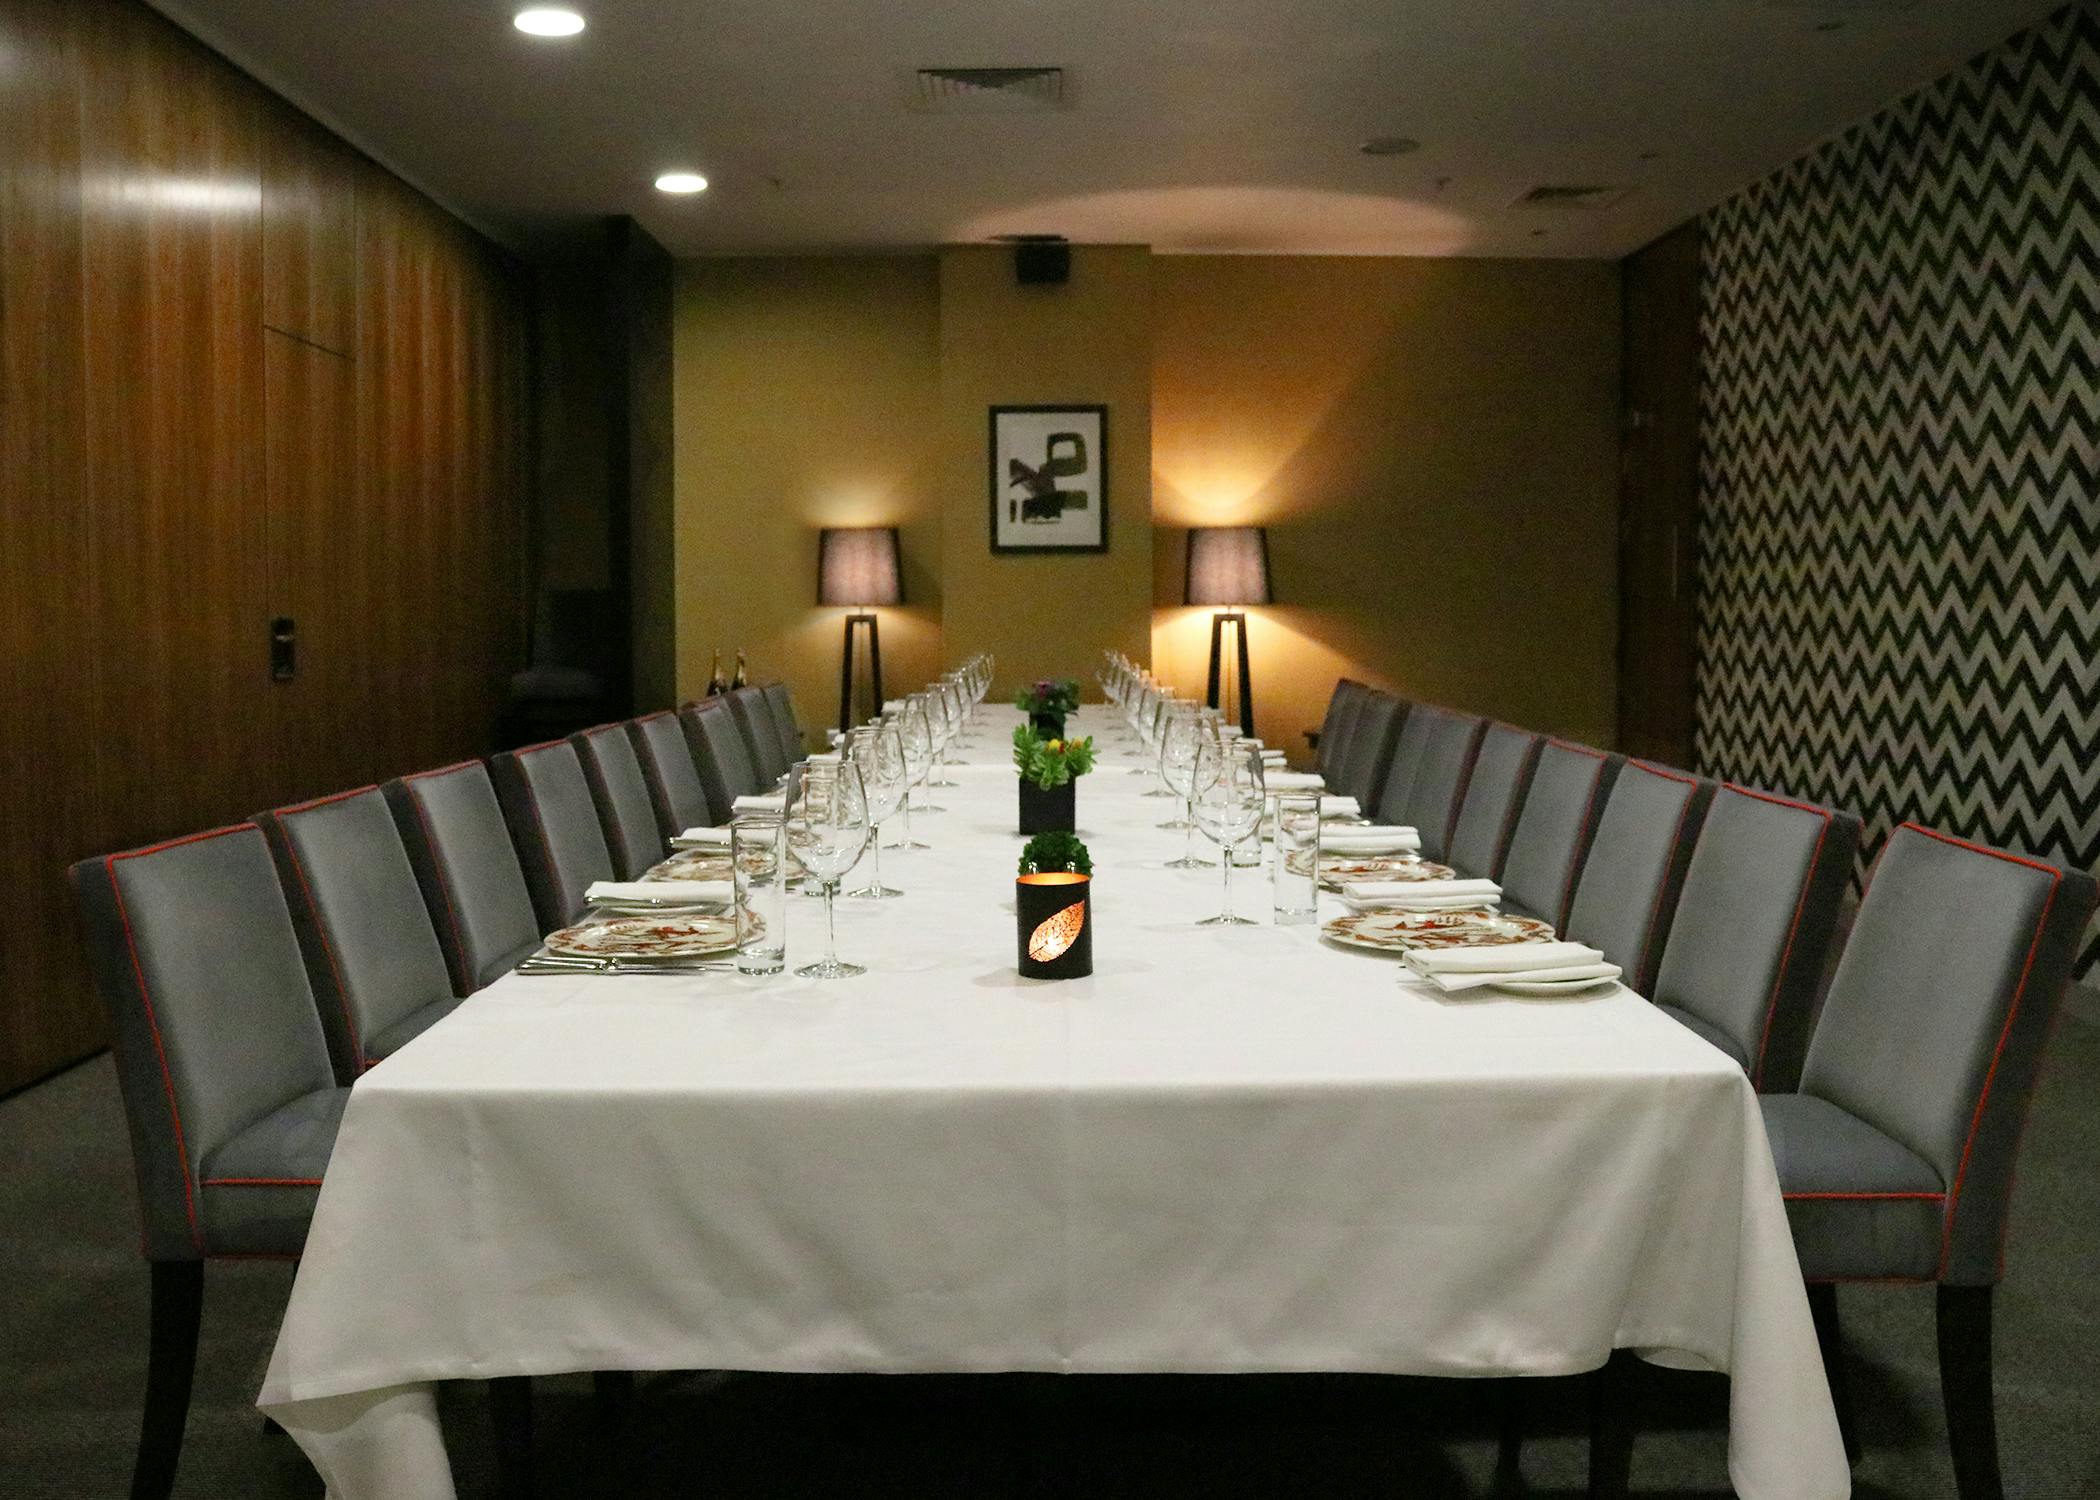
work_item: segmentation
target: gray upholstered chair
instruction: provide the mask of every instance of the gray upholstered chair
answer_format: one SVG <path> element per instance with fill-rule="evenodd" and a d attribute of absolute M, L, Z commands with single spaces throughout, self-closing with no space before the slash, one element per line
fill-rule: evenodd
<path fill-rule="evenodd" d="M 1608 962 L 1621 966 L 1625 985 L 1644 995 L 1650 993 L 1703 819 L 1714 792 L 1713 783 L 1646 762 L 1630 759 L 1622 765 L 1606 799 L 1581 869 L 1564 926 L 1567 937 L 1602 950 Z"/>
<path fill-rule="evenodd" d="M 726 822 L 732 814 L 735 798 L 760 792 L 765 783 L 751 757 L 745 737 L 737 727 L 729 705 L 717 697 L 684 709 L 680 714 L 690 753 L 709 802 L 716 810 L 716 820 Z"/>
<path fill-rule="evenodd" d="M 1446 860 L 1480 744 L 1488 726 L 1485 720 L 1444 708 L 1417 710 L 1427 714 L 1418 757 L 1396 821 L 1416 827 L 1421 839 L 1421 853 L 1427 860 Z"/>
<path fill-rule="evenodd" d="M 393 780 L 383 788 L 459 994 L 469 995 L 493 982 L 535 951 L 542 935 L 521 866 L 485 767 L 476 760 Z"/>
<path fill-rule="evenodd" d="M 451 974 L 396 823 L 379 788 L 367 787 L 257 815 L 278 871 L 339 1079 L 347 1083 L 433 1026 L 458 1005 Z"/>
<path fill-rule="evenodd" d="M 1395 745 L 1410 715 L 1411 705 L 1389 694 L 1369 688 L 1363 690 L 1350 724 L 1347 748 L 1334 774 L 1328 776 L 1330 790 L 1357 798 L 1365 809 L 1375 808 L 1386 780 Z"/>
<path fill-rule="evenodd" d="M 807 753 L 798 719 L 793 706 L 789 688 L 783 681 L 767 684 L 763 691 L 766 701 L 771 710 L 778 735 L 785 764 L 792 765 L 804 759 Z"/>
<path fill-rule="evenodd" d="M 1842 1421 L 1852 1444 L 1835 1286 L 1846 1281 L 1936 1284 L 1942 1394 L 1960 1500 L 1996 1500 L 2001 1495 L 1991 1377 L 1991 1293 L 2003 1272 L 2003 1247 L 2018 1144 L 2048 1036 L 2096 901 L 2093 878 L 1904 825 L 1889 838 L 1870 881 L 1807 1051 L 1799 1093 L 1761 1095 L 1765 1122 Z"/>
<path fill-rule="evenodd" d="M 1380 822 L 1405 825 L 1408 797 L 1428 743 L 1438 710 L 1434 705 L 1416 704 L 1410 710 L 1391 744 L 1379 785 L 1375 816 Z"/>
<path fill-rule="evenodd" d="M 1650 998 L 1664 1011 L 1739 1062 L 1760 1092 L 1794 1089 L 1811 1027 L 1812 1012 L 1859 842 L 1858 817 L 1728 784 L 1719 788 L 1709 807 L 1685 877 Z"/>
<path fill-rule="evenodd" d="M 619 879 L 634 880 L 667 856 L 668 844 L 659 826 L 649 787 L 626 725 L 615 723 L 591 728 L 570 736 L 599 815 L 600 828 Z"/>
<path fill-rule="evenodd" d="M 1503 911 L 1540 918 L 1559 931 L 1565 928 L 1577 878 L 1595 830 L 1596 820 L 1619 769 L 1622 758 L 1556 738 L 1542 747 L 1503 861 Z"/>
<path fill-rule="evenodd" d="M 1333 691 L 1320 730 L 1307 733 L 1315 752 L 1315 769 L 1325 777 L 1337 778 L 1350 744 L 1354 722 L 1364 697 L 1370 691 L 1365 684 L 1349 678 L 1341 678 Z"/>
<path fill-rule="evenodd" d="M 1506 854 L 1545 740 L 1542 736 L 1498 722 L 1486 725 L 1445 857 L 1465 876 L 1500 880 Z"/>
<path fill-rule="evenodd" d="M 613 859 L 604 838 L 599 814 L 575 747 L 565 739 L 501 753 L 490 760 L 490 774 L 523 870 L 541 930 L 548 931 L 576 922 L 590 910 L 584 894 L 592 882 L 614 878 Z"/>
<path fill-rule="evenodd" d="M 149 1370 L 131 1494 L 158 1499 L 171 1492 L 182 1444 L 200 1324 L 204 1259 L 299 1257 L 349 1091 L 338 1084 L 282 889 L 262 832 L 250 823 L 76 864 L 71 870 L 92 972 L 112 1021 L 116 1064 L 132 1145 L 152 1292 Z"/>
<path fill-rule="evenodd" d="M 692 827 L 715 825 L 727 819 L 729 810 L 726 804 L 716 807 L 701 779 L 679 711 L 663 710 L 633 719 L 628 727 L 650 795 L 660 833 L 667 840 Z"/>
<path fill-rule="evenodd" d="M 772 786 L 785 773 L 790 763 L 783 757 L 777 727 L 760 687 L 748 686 L 725 694 L 725 700 L 731 718 L 743 740 L 750 762 L 763 786 Z"/>

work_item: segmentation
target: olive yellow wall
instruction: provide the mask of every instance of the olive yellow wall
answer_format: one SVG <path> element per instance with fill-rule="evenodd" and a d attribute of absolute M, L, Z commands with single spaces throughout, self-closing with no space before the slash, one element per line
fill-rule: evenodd
<path fill-rule="evenodd" d="M 1006 698 L 1021 684 L 1052 675 L 1091 677 L 1104 649 L 1117 648 L 1142 659 L 1149 649 L 1153 556 L 1151 488 L 1152 278 L 1157 261 L 1145 247 L 1074 247 L 1069 282 L 1060 286 L 1018 286 L 1010 248 L 959 245 L 941 251 L 940 309 L 942 440 L 939 470 L 944 524 L 943 630 L 952 655 L 988 651 L 996 658 L 995 692 Z M 1105 554 L 995 555 L 991 552 L 988 410 L 992 405 L 1106 404 L 1108 550 Z"/>
<path fill-rule="evenodd" d="M 938 261 L 926 256 L 698 260 L 680 266 L 674 311 L 676 432 L 677 684 L 682 698 L 701 694 L 718 648 L 727 671 L 736 649 L 747 651 L 754 676 L 788 682 L 807 733 L 836 722 L 842 609 L 817 606 L 817 532 L 827 526 L 897 525 L 905 564 L 905 605 L 878 610 L 886 685 L 893 692 L 920 685 L 941 664 L 942 534 L 935 459 L 939 428 Z"/>
<path fill-rule="evenodd" d="M 1202 692 L 1212 611 L 1181 607 L 1187 525 L 1267 525 L 1276 605 L 1254 611 L 1250 627 L 1259 735 L 1300 754 L 1338 675 L 1353 675 L 1399 692 L 1609 746 L 1615 736 L 1616 492 L 1619 327 L 1617 266 L 1603 262 L 1279 257 L 1158 257 L 1153 264 L 1153 448 L 1157 567 L 1152 648 L 1155 671 L 1187 692 Z"/>
<path fill-rule="evenodd" d="M 908 604 L 881 612 L 887 683 L 901 691 L 971 650 L 996 652 L 1002 691 L 1033 676 L 1091 672 L 1103 646 L 1123 648 L 1190 693 L 1202 691 L 1210 612 L 1180 607 L 1185 526 L 1248 523 L 1268 526 L 1277 604 L 1255 611 L 1251 629 L 1260 734 L 1298 754 L 1338 674 L 1606 745 L 1614 738 L 1618 269 L 1602 262 L 1154 256 L 1142 247 L 1076 247 L 1068 286 L 1018 288 L 1007 250 L 971 245 L 923 255 L 705 260 L 681 266 L 676 303 L 677 667 L 681 694 L 703 689 L 713 649 L 748 649 L 755 673 L 787 679 L 809 727 L 836 715 L 840 610 L 815 606 L 816 530 L 823 525 L 900 525 Z M 1064 401 L 1108 404 L 1110 551 L 1102 555 L 994 557 L 988 547 L 987 407 Z"/>

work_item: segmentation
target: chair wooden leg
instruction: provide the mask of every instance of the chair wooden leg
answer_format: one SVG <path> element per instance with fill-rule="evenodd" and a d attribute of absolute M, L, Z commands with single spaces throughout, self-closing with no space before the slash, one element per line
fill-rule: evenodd
<path fill-rule="evenodd" d="M 1836 1283 L 1809 1283 L 1806 1288 L 1822 1359 L 1848 1463 L 1856 1465 L 1860 1457 L 1839 1308 Z"/>
<path fill-rule="evenodd" d="M 1937 1331 L 1943 1399 L 1958 1496 L 1963 1500 L 2003 1500 L 1996 1438 L 1992 1368 L 1992 1288 L 1938 1286 Z"/>
<path fill-rule="evenodd" d="M 1633 1393 L 1629 1377 L 1631 1356 L 1615 1351 L 1606 1364 L 1589 1377 L 1590 1439 L 1588 1494 L 1592 1500 L 1623 1500 L 1629 1493 L 1634 1432 L 1632 1407 Z"/>
<path fill-rule="evenodd" d="M 497 1489 L 504 1500 L 522 1500 L 533 1493 L 532 1443 L 533 1427 L 531 1376 L 493 1378 L 489 1383 L 497 1462 Z"/>
<path fill-rule="evenodd" d="M 142 1421 L 131 1489 L 132 1500 L 166 1500 L 173 1488 L 190 1402 L 201 1313 L 203 1266 L 201 1261 L 150 1261 L 151 1280 L 149 1364 Z"/>
<path fill-rule="evenodd" d="M 1522 1492 L 1522 1453 L 1527 1405 L 1525 1383 L 1521 1377 L 1506 1377 L 1497 1380 L 1497 1458 L 1492 1493 L 1499 1495 L 1514 1495 Z"/>
<path fill-rule="evenodd" d="M 636 1391 L 636 1377 L 633 1371 L 600 1371 L 593 1374 L 594 1411 L 601 1425 L 612 1431 L 624 1426 L 631 1413 Z"/>

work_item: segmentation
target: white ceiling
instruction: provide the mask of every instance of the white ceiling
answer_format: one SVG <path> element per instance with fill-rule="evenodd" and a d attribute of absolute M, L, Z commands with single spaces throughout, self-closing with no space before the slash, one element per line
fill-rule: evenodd
<path fill-rule="evenodd" d="M 457 211 L 515 244 L 549 243 L 595 216 L 631 213 L 676 254 L 918 247 L 1016 232 L 1061 232 L 1083 242 L 1147 242 L 1164 251 L 1619 256 L 2056 7 L 2047 0 L 569 0 L 591 23 L 574 42 L 532 41 L 511 27 L 512 0 L 153 0 L 162 10 Z M 916 66 L 1063 65 L 1074 100 L 1063 112 L 998 116 L 925 114 L 904 105 Z M 1634 190 L 1610 209 L 1542 211 L 1512 203 L 1540 183 L 1622 184 Z M 650 183 L 671 166 L 704 171 L 714 187 L 696 199 L 666 199 Z M 1382 159 L 1361 155 L 1358 143 L 1385 134 L 1419 138 L 1420 152 Z"/>

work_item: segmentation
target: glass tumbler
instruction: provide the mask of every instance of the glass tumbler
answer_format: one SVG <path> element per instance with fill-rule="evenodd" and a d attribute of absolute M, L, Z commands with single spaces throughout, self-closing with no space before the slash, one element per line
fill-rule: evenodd
<path fill-rule="evenodd" d="M 731 849 L 735 904 L 740 936 L 734 964 L 739 973 L 755 975 L 772 975 L 784 970 L 786 954 L 786 845 L 784 820 L 778 816 L 749 814 L 736 817 L 731 823 Z"/>
<path fill-rule="evenodd" d="M 1283 793 L 1276 796 L 1274 818 L 1273 919 L 1277 925 L 1304 925 L 1316 921 L 1319 887 L 1320 835 L 1320 796 L 1316 793 Z"/>

